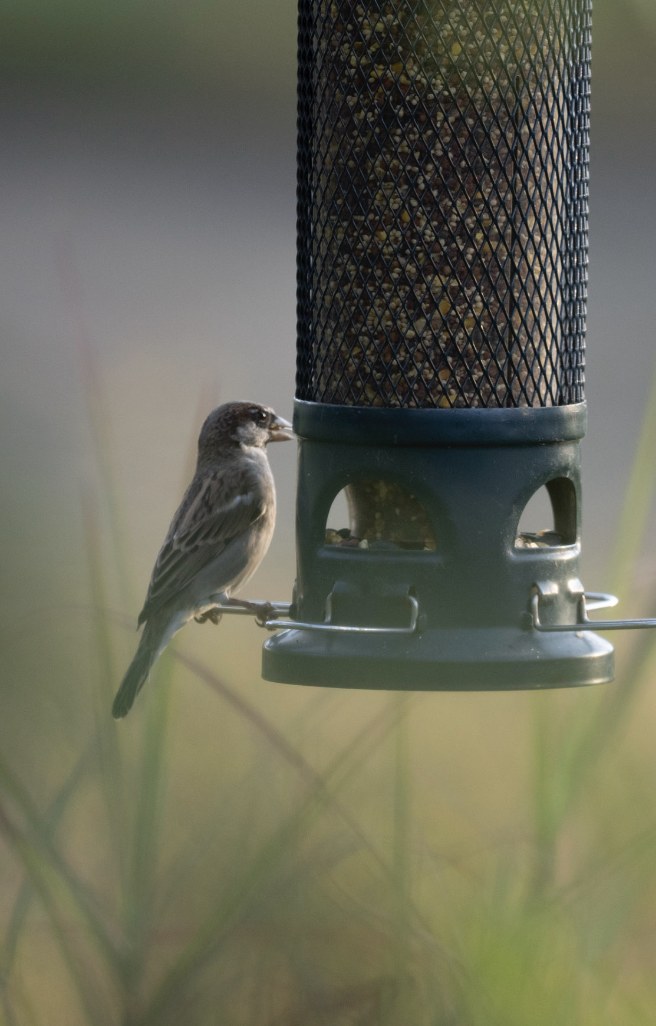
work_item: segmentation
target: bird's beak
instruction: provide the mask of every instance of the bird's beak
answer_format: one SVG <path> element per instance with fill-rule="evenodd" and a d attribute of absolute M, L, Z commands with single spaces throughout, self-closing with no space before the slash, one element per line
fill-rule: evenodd
<path fill-rule="evenodd" d="M 269 427 L 269 442 L 275 442 L 287 440 L 292 440 L 294 436 L 292 425 L 283 418 L 276 415 L 275 419 Z"/>

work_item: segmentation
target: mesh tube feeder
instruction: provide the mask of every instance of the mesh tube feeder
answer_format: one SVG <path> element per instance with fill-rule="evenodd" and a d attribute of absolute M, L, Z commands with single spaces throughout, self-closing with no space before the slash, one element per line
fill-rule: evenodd
<path fill-rule="evenodd" d="M 585 430 L 584 353 L 587 253 L 590 0 L 299 0 L 298 169 L 298 365 L 295 427 L 299 440 L 296 587 L 289 620 L 263 647 L 263 676 L 273 681 L 354 687 L 428 689 L 531 688 L 599 683 L 613 678 L 613 647 L 591 631 L 586 610 L 612 604 L 609 596 L 586 596 L 579 579 L 581 515 L 580 442 Z M 538 536 L 518 535 L 519 519 L 530 498 L 546 485 L 554 512 L 554 530 Z M 349 508 L 349 530 L 325 532 L 333 498 L 344 489 Z"/>

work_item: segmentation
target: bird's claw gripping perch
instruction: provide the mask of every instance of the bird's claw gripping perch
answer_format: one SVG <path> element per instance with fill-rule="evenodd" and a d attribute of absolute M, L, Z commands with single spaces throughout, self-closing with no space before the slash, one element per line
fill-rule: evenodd
<path fill-rule="evenodd" d="M 291 608 L 290 603 L 257 600 L 235 599 L 230 598 L 214 607 L 216 612 L 220 615 L 227 613 L 254 616 L 257 626 L 264 627 L 281 617 L 289 617 Z"/>
<path fill-rule="evenodd" d="M 255 619 L 258 626 L 265 627 L 266 622 L 276 618 L 278 614 L 277 614 L 275 606 L 269 602 L 257 603 L 258 607 L 255 611 Z"/>
<path fill-rule="evenodd" d="M 223 613 L 218 609 L 214 607 L 195 617 L 194 618 L 197 623 L 202 624 L 209 621 L 215 625 L 218 625 L 221 621 Z"/>
<path fill-rule="evenodd" d="M 274 618 L 278 615 L 275 604 L 268 601 L 255 601 L 231 599 L 227 601 L 231 605 L 242 607 L 254 616 L 257 624 L 260 626 L 264 626 L 267 620 Z"/>

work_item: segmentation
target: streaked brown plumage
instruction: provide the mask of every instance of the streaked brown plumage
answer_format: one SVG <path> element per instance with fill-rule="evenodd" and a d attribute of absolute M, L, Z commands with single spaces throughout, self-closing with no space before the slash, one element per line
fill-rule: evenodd
<path fill-rule="evenodd" d="M 137 623 L 145 625 L 138 649 L 115 698 L 112 712 L 116 719 L 127 714 L 157 658 L 177 631 L 192 617 L 217 620 L 211 611 L 216 604 L 225 601 L 252 576 L 268 549 L 275 525 L 276 503 L 274 482 L 266 454 L 267 442 L 291 439 L 290 425 L 269 408 L 246 402 L 231 402 L 217 408 L 206 419 L 199 437 L 197 467 L 193 478 L 174 517 L 155 564 L 145 602 Z"/>

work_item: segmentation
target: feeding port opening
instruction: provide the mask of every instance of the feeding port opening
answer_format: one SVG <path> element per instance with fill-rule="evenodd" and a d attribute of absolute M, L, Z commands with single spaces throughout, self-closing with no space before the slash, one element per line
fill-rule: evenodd
<path fill-rule="evenodd" d="M 414 494 L 394 482 L 382 479 L 365 479 L 347 485 L 336 497 L 328 515 L 324 544 L 344 548 L 356 548 L 366 551 L 433 551 L 437 548 L 434 528 L 427 510 Z"/>
<path fill-rule="evenodd" d="M 522 511 L 515 540 L 515 548 L 522 549 L 547 548 L 573 545 L 577 543 L 577 499 L 575 484 L 567 478 L 557 478 L 540 487 L 532 496 Z"/>

